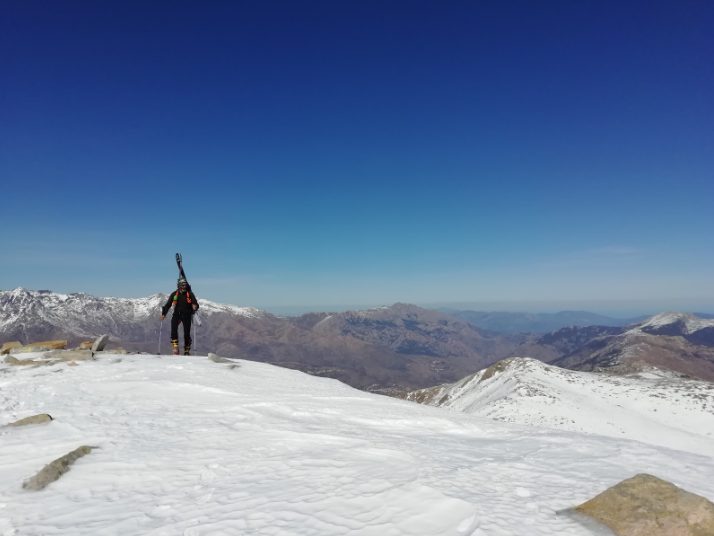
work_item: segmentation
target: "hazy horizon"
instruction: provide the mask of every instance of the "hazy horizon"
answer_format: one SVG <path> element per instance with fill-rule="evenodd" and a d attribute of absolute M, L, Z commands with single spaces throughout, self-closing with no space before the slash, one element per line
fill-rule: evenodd
<path fill-rule="evenodd" d="M 643 316 L 650 316 L 664 312 L 672 311 L 690 313 L 714 314 L 714 307 L 708 301 L 696 300 L 640 301 L 610 300 L 594 301 L 529 302 L 525 301 L 451 302 L 424 302 L 399 300 L 388 302 L 301 305 L 289 304 L 270 304 L 266 305 L 223 301 L 210 298 L 204 298 L 217 303 L 245 307 L 254 307 L 276 315 L 294 316 L 302 314 L 315 312 L 334 313 L 364 310 L 382 307 L 388 307 L 397 303 L 405 303 L 428 309 L 461 311 L 548 314 L 567 312 L 585 312 L 620 319 L 627 319 Z M 1 290 L 6 292 L 21 288 L 34 292 L 47 291 L 60 294 L 69 294 L 82 293 L 101 298 L 143 298 L 157 293 L 142 295 L 101 295 L 79 290 L 63 291 L 47 288 L 29 288 L 20 286 Z M 196 293 L 200 303 L 203 297 Z"/>

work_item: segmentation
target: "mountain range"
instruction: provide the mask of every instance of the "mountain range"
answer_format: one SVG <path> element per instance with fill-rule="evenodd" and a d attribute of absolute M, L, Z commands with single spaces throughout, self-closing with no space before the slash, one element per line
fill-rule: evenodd
<path fill-rule="evenodd" d="M 428 385 L 457 379 L 508 354 L 516 343 L 498 334 L 486 334 L 467 323 L 441 313 L 403 304 L 363 311 L 338 313 L 311 313 L 296 317 L 279 317 L 256 309 L 227 306 L 200 299 L 202 324 L 194 335 L 194 350 L 271 363 L 341 380 L 353 386 L 376 391 Z M 32 291 L 20 288 L 0 293 L 0 340 L 25 342 L 65 337 L 72 345 L 107 332 L 114 346 L 119 345 L 128 350 L 155 353 L 160 345 L 168 352 L 168 320 L 160 324 L 159 311 L 167 296 L 160 294 L 138 299 L 101 298 L 83 294 L 59 294 L 46 291 Z"/>
<path fill-rule="evenodd" d="M 460 318 L 442 312 L 399 303 L 388 307 L 336 313 L 311 313 L 296 317 L 280 317 L 252 308 L 238 307 L 201 300 L 202 326 L 196 326 L 194 351 L 265 362 L 337 379 L 361 389 L 390 394 L 401 394 L 414 389 L 457 381 L 502 359 L 513 356 L 526 356 L 575 370 L 607 370 L 618 373 L 628 373 L 656 366 L 696 378 L 714 381 L 714 320 L 677 313 L 659 315 L 633 326 L 602 326 L 568 327 L 546 334 L 507 334 L 481 329 Z M 85 294 L 59 294 L 48 291 L 13 290 L 0 292 L 0 340 L 26 342 L 65 337 L 73 345 L 105 333 L 111 336 L 110 348 L 120 346 L 132 351 L 149 352 L 168 351 L 168 321 L 159 322 L 159 310 L 167 297 L 161 294 L 136 299 L 95 297 Z"/>
<path fill-rule="evenodd" d="M 646 320 L 646 316 L 630 318 L 617 318 L 584 311 L 562 311 L 554 313 L 539 313 L 461 310 L 444 308 L 441 311 L 461 319 L 481 329 L 511 334 L 522 333 L 529 333 L 542 334 L 558 330 L 565 327 L 610 326 L 624 326 L 637 323 Z"/>

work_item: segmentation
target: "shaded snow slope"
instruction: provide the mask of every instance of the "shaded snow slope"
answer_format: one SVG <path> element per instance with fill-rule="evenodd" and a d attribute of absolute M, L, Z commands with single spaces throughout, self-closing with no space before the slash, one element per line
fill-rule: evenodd
<path fill-rule="evenodd" d="M 651 473 L 713 500 L 714 496 L 714 458 L 620 439 L 500 423 L 470 415 L 361 392 L 335 381 L 255 362 L 215 363 L 204 358 L 102 354 L 99 360 L 34 368 L 0 364 L 0 424 L 43 411 L 56 418 L 49 424 L 18 428 L 0 428 L 0 535 L 214 535 L 507 536 L 586 536 L 594 533 L 558 511 L 580 503 L 621 480 L 641 472 Z M 77 461 L 66 475 L 39 493 L 21 490 L 22 482 L 52 460 L 81 445 L 100 447 Z"/>
<path fill-rule="evenodd" d="M 653 369 L 651 373 L 625 377 L 601 373 L 579 372 L 548 365 L 530 358 L 510 358 L 455 383 L 412 393 L 409 398 L 464 412 L 509 422 L 627 438 L 662 446 L 706 454 L 714 453 L 714 387 L 712 383 L 679 378 L 674 374 Z"/>

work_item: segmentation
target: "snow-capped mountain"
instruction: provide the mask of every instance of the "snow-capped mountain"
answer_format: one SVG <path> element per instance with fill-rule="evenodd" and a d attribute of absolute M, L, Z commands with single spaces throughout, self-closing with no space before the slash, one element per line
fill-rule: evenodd
<path fill-rule="evenodd" d="M 654 316 L 619 333 L 602 335 L 592 339 L 568 354 L 550 361 L 553 364 L 564 368 L 593 371 L 604 370 L 615 373 L 628 374 L 653 367 L 673 371 L 695 378 L 714 381 L 714 320 L 683 313 L 665 313 Z"/>
<path fill-rule="evenodd" d="M 706 318 L 702 318 L 692 314 L 668 312 L 656 315 L 629 330 L 630 333 L 646 333 L 656 335 L 681 336 L 691 341 L 701 343 L 707 343 L 714 346 L 714 319 Z"/>
<path fill-rule="evenodd" d="M 528 358 L 511 358 L 499 362 L 458 382 L 409 393 L 408 399 L 507 422 L 632 439 L 671 448 L 706 454 L 714 453 L 714 383 L 681 378 L 667 371 L 653 369 L 636 375 L 626 376 L 567 370 Z"/>
<path fill-rule="evenodd" d="M 488 535 L 589 536 L 601 533 L 564 512 L 636 473 L 650 473 L 707 498 L 714 499 L 714 451 L 700 454 L 615 437 L 516 425 L 358 391 L 336 381 L 251 361 L 214 362 L 204 357 L 100 354 L 93 360 L 36 367 L 14 366 L 0 362 L 0 426 L 37 413 L 49 413 L 55 420 L 40 425 L 0 428 L 0 535 L 34 535 L 81 536 L 190 535 L 319 536 L 484 536 Z M 79 446 L 94 447 L 55 482 L 38 492 L 23 489 L 23 483 L 47 464 Z M 680 407 L 671 396 L 658 401 L 657 409 L 670 412 L 673 425 Z M 666 430 L 670 436 L 685 437 L 680 426 Z M 624 414 L 609 410 L 615 427 Z M 705 419 L 694 430 L 712 430 Z"/>
<path fill-rule="evenodd" d="M 18 288 L 10 291 L 0 291 L 0 333 L 3 340 L 18 340 L 22 342 L 45 339 L 66 338 L 73 342 L 94 338 L 107 332 L 114 340 L 134 349 L 147 341 L 156 341 L 156 329 L 161 307 L 167 301 L 167 294 L 157 294 L 142 298 L 128 298 L 96 297 L 82 293 L 62 294 L 49 291 L 34 291 Z M 218 304 L 201 299 L 201 314 L 207 316 L 219 314 L 249 318 L 259 317 L 265 313 L 253 308 L 243 308 Z"/>

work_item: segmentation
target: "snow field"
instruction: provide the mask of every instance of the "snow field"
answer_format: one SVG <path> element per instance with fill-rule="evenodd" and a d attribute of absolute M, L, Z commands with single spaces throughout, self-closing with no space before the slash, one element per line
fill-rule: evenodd
<path fill-rule="evenodd" d="M 0 366 L 0 425 L 36 413 L 49 412 L 56 420 L 46 425 L 0 429 L 0 532 L 1 536 L 78 535 L 322 535 L 413 536 L 590 535 L 591 530 L 557 511 L 579 504 L 609 486 L 639 472 L 649 472 L 713 499 L 713 458 L 625 440 L 495 422 L 482 418 L 361 392 L 336 381 L 259 363 L 236 360 L 238 367 L 214 363 L 202 357 L 137 356 L 103 355 L 98 361 L 33 368 Z M 70 472 L 41 492 L 24 491 L 21 484 L 46 464 L 82 444 L 100 447 L 76 462 Z"/>

